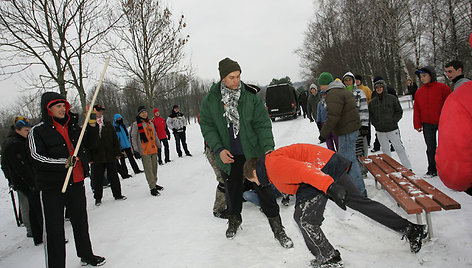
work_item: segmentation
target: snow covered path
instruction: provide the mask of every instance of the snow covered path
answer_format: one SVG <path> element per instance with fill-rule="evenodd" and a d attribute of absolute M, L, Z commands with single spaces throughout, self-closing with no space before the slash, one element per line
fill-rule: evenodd
<path fill-rule="evenodd" d="M 203 141 L 198 124 L 193 123 L 187 129 L 188 144 L 193 157 L 176 158 L 174 139 L 171 140 L 171 163 L 159 167 L 159 183 L 166 188 L 159 197 L 151 197 L 143 174 L 121 181 L 123 193 L 129 198 L 125 201 L 114 201 L 110 189 L 105 189 L 102 207 L 95 207 L 88 179 L 86 180 L 90 231 L 94 252 L 107 258 L 105 266 L 111 268 L 134 267 L 306 267 L 312 256 L 306 247 L 293 219 L 293 198 L 289 207 L 281 206 L 281 215 L 287 234 L 294 240 L 294 249 L 283 249 L 274 238 L 266 218 L 254 205 L 245 203 L 243 210 L 243 225 L 234 240 L 227 240 L 224 234 L 227 226 L 226 221 L 213 217 L 212 210 L 216 185 L 215 176 L 203 153 Z M 399 235 L 352 210 L 343 211 L 330 201 L 327 205 L 323 230 L 335 248 L 339 249 L 346 267 L 472 267 L 472 236 L 470 221 L 472 214 L 472 198 L 466 194 L 450 191 L 437 177 L 429 180 L 432 184 L 462 204 L 461 210 L 434 212 L 432 216 L 435 238 L 425 244 L 422 250 L 417 255 L 410 253 L 408 243 Z M 26 239 L 24 228 L 16 228 L 6 181 L 1 173 L 0 184 L 0 267 L 12 267 L 27 268 L 44 266 L 43 246 L 35 247 L 30 239 Z M 295 120 L 278 120 L 272 124 L 277 147 L 295 143 L 318 143 L 318 132 L 314 123 L 310 124 L 308 120 L 301 117 Z M 423 136 L 412 128 L 412 110 L 406 107 L 400 125 L 404 143 L 416 174 L 423 175 L 426 170 L 426 157 Z M 375 189 L 373 178 L 366 179 L 367 190 L 370 197 L 381 202 L 411 221 L 416 221 L 416 216 L 408 216 L 385 192 Z M 81 267 L 76 254 L 70 223 L 66 222 L 66 232 L 70 241 L 67 245 L 67 267 Z"/>

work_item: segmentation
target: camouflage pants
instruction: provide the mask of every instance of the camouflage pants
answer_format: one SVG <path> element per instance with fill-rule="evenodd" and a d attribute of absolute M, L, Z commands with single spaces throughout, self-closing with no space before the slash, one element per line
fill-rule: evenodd
<path fill-rule="evenodd" d="M 217 166 L 214 152 L 207 146 L 205 146 L 205 152 L 204 152 L 209 162 L 213 169 L 216 176 L 216 180 L 218 181 L 218 184 L 216 188 L 215 201 L 214 200 L 213 212 L 220 212 L 225 210 L 226 208 L 225 188 L 224 183 L 224 179 L 222 178 L 220 169 Z"/>

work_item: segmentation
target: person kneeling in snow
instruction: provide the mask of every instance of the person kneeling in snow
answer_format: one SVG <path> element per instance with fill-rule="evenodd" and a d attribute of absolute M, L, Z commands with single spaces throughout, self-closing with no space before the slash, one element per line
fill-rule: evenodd
<path fill-rule="evenodd" d="M 423 239 L 427 234 L 425 226 L 411 223 L 380 203 L 370 199 L 361 194 L 355 186 L 347 173 L 352 163 L 345 158 L 330 150 L 316 145 L 308 144 L 293 144 L 273 151 L 260 158 L 252 158 L 246 161 L 244 168 L 244 176 L 250 181 L 262 186 L 273 183 L 279 191 L 288 194 L 296 194 L 296 201 L 294 217 L 301 231 L 307 246 L 315 258 L 310 264 L 313 267 L 342 267 L 339 251 L 333 248 L 321 230 L 324 211 L 328 198 L 332 200 L 345 211 L 346 206 L 358 211 L 385 226 L 406 236 L 410 244 L 411 251 L 417 253 L 421 248 Z"/>

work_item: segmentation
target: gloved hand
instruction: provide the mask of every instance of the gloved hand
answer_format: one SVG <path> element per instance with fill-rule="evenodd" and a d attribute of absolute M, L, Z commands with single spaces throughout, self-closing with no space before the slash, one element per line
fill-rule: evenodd
<path fill-rule="evenodd" d="M 134 152 L 134 156 L 136 159 L 140 159 L 141 157 L 142 156 L 138 153 L 140 152 Z"/>
<path fill-rule="evenodd" d="M 169 134 L 167 138 L 169 140 L 171 140 L 171 135 Z"/>
<path fill-rule="evenodd" d="M 186 131 L 186 126 L 184 126 L 183 129 L 183 131 Z"/>
<path fill-rule="evenodd" d="M 322 143 L 326 142 L 326 138 L 324 138 L 321 136 L 319 136 L 320 143 Z"/>
<path fill-rule="evenodd" d="M 348 200 L 348 193 L 345 188 L 341 185 L 336 184 L 336 182 L 333 182 L 329 187 L 327 190 L 327 194 L 328 198 L 335 202 L 336 204 L 344 210 L 346 210 L 346 204 Z"/>
<path fill-rule="evenodd" d="M 78 157 L 73 156 L 69 156 L 66 162 L 65 168 L 68 169 L 70 167 L 75 167 L 76 164 L 78 160 Z"/>
<path fill-rule="evenodd" d="M 177 131 L 177 129 L 176 128 L 172 128 L 173 133 L 176 133 Z"/>
<path fill-rule="evenodd" d="M 369 132 L 369 127 L 367 126 L 361 126 L 360 131 L 360 135 L 363 136 L 367 136 Z"/>
<path fill-rule="evenodd" d="M 312 123 L 315 121 L 311 118 L 309 118 L 311 124 Z"/>

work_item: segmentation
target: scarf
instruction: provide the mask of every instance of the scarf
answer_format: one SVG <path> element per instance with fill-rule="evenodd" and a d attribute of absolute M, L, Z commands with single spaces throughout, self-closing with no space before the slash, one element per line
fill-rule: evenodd
<path fill-rule="evenodd" d="M 230 89 L 223 85 L 225 84 L 221 82 L 221 87 L 222 101 L 224 105 L 225 112 L 224 115 L 228 124 L 228 128 L 232 124 L 234 136 L 235 139 L 239 132 L 240 125 L 239 114 L 237 109 L 238 103 L 241 93 L 241 83 L 237 90 Z"/>
<path fill-rule="evenodd" d="M 136 117 L 137 121 L 138 130 L 140 137 L 140 138 L 143 143 L 147 143 L 148 141 L 147 137 L 146 137 L 143 125 L 143 122 L 147 124 L 149 124 L 149 120 L 150 121 L 148 118 L 144 119 L 139 116 Z"/>
<path fill-rule="evenodd" d="M 99 135 L 101 138 L 102 127 L 103 129 L 104 123 L 103 116 L 101 117 L 96 118 L 96 122 L 99 126 Z"/>

